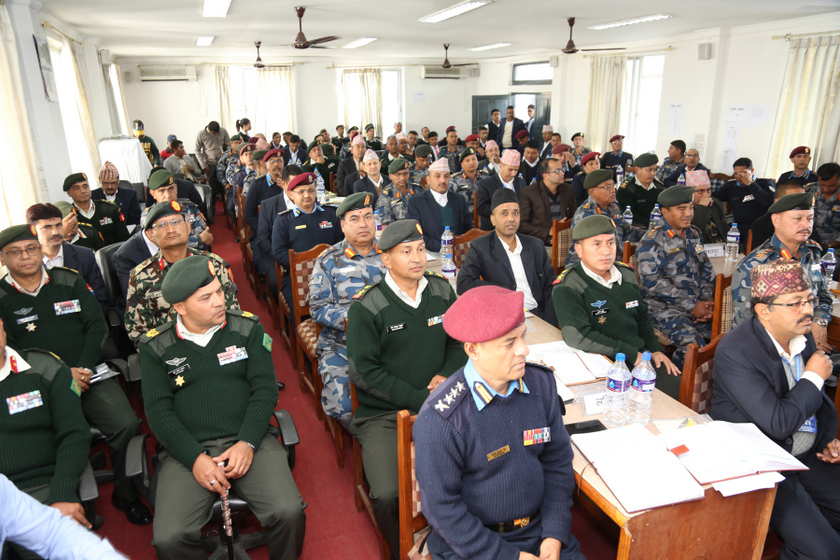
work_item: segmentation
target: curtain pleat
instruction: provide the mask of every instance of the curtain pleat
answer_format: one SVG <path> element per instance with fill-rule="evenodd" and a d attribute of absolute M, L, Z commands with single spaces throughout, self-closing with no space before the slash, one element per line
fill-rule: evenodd
<path fill-rule="evenodd" d="M 609 139 L 620 127 L 622 94 L 625 81 L 626 67 L 626 56 L 610 56 L 608 57 L 593 57 L 591 64 L 590 95 L 586 135 L 589 146 L 597 147 L 609 145 Z"/>

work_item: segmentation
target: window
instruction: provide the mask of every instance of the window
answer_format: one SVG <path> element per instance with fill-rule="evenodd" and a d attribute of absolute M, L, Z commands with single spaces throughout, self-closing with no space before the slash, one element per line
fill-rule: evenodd
<path fill-rule="evenodd" d="M 393 124 L 403 120 L 402 69 L 384 68 L 369 68 L 367 69 L 355 69 L 337 70 L 338 112 L 342 115 L 346 127 L 358 126 L 363 134 L 365 124 L 372 123 L 376 127 L 376 135 L 384 137 L 393 132 Z"/>
<path fill-rule="evenodd" d="M 394 123 L 403 121 L 402 112 L 402 97 L 401 70 L 393 69 L 382 69 L 382 113 L 383 135 L 388 135 L 393 133 L 393 127 Z"/>
<path fill-rule="evenodd" d="M 540 62 L 536 63 L 513 64 L 512 81 L 512 85 L 547 85 L 552 83 L 553 77 L 553 69 L 548 62 Z"/>
<path fill-rule="evenodd" d="M 115 64 L 110 64 L 106 67 L 103 67 L 103 75 L 106 86 L 110 94 L 108 98 L 109 111 L 111 118 L 113 128 L 123 135 L 130 136 L 128 121 L 125 108 L 119 67 Z"/>
<path fill-rule="evenodd" d="M 235 128 L 232 123 L 244 117 L 250 118 L 252 125 L 252 134 L 263 133 L 270 140 L 272 132 L 296 131 L 292 101 L 292 67 L 268 67 L 260 69 L 249 66 L 228 66 L 229 92 L 228 98 L 230 113 L 228 117 L 230 125 L 229 130 L 231 135 L 235 133 Z"/>
<path fill-rule="evenodd" d="M 640 57 L 627 58 L 626 79 L 622 93 L 621 129 L 626 137 L 624 143 L 624 149 L 636 155 L 655 151 L 657 140 L 658 126 L 649 123 L 659 123 L 660 105 L 665 55 L 652 55 Z"/>
<path fill-rule="evenodd" d="M 514 116 L 520 119 L 524 122 L 527 122 L 530 118 L 527 111 L 528 106 L 536 104 L 536 94 L 514 94 Z M 505 118 L 504 110 L 502 110 L 502 118 Z"/>

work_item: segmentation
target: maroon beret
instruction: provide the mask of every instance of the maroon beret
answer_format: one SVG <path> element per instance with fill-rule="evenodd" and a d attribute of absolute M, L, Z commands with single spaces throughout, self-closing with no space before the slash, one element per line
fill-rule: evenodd
<path fill-rule="evenodd" d="M 622 135 L 614 135 L 614 136 L 610 138 L 609 142 L 611 143 L 615 141 L 624 139 L 626 137 Z"/>
<path fill-rule="evenodd" d="M 283 149 L 279 148 L 275 148 L 268 151 L 263 157 L 263 161 L 266 162 L 271 158 L 275 156 L 283 157 L 285 153 Z"/>
<path fill-rule="evenodd" d="M 456 127 L 454 126 L 448 126 L 445 131 L 447 134 L 451 131 L 455 131 L 456 129 Z"/>
<path fill-rule="evenodd" d="M 601 154 L 597 152 L 589 152 L 581 158 L 581 165 L 582 165 L 600 156 Z"/>
<path fill-rule="evenodd" d="M 486 285 L 470 289 L 455 301 L 446 312 L 443 319 L 444 330 L 453 338 L 462 342 L 480 343 L 500 338 L 525 322 L 524 293 L 496 286 Z"/>
<path fill-rule="evenodd" d="M 256 136 L 254 136 L 249 138 L 248 143 L 255 144 L 260 140 L 260 138 Z"/>
<path fill-rule="evenodd" d="M 476 134 L 471 134 L 467 136 L 464 141 L 467 142 L 478 141 L 479 139 L 478 135 Z"/>
<path fill-rule="evenodd" d="M 290 192 L 294 190 L 297 186 L 304 185 L 310 185 L 315 184 L 316 178 L 315 173 L 303 173 L 294 177 L 289 183 L 287 187 L 287 191 Z"/>
<path fill-rule="evenodd" d="M 239 152 L 240 157 L 243 153 L 250 152 L 256 151 L 256 145 L 251 143 L 245 143 L 240 147 Z"/>
<path fill-rule="evenodd" d="M 518 132 L 515 137 L 516 139 L 520 139 L 524 138 L 528 136 L 528 132 L 526 130 L 522 130 Z"/>
<path fill-rule="evenodd" d="M 555 155 L 560 153 L 567 152 L 571 150 L 571 147 L 567 144 L 563 144 L 556 145 L 552 150 L 552 155 Z"/>
<path fill-rule="evenodd" d="M 799 146 L 792 150 L 789 156 L 791 158 L 792 158 L 797 155 L 802 154 L 810 155 L 810 148 L 806 146 Z"/>

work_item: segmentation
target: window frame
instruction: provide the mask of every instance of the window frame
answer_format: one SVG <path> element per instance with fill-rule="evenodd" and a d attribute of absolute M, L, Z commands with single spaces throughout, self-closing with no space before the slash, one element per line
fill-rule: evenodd
<path fill-rule="evenodd" d="M 543 65 L 548 65 L 549 69 L 553 74 L 553 70 L 550 65 L 550 61 L 547 60 L 541 61 L 522 63 L 514 63 L 511 67 L 511 85 L 517 86 L 520 85 L 553 85 L 553 76 L 551 79 L 539 80 L 517 80 L 516 78 L 517 68 L 526 66 Z"/>

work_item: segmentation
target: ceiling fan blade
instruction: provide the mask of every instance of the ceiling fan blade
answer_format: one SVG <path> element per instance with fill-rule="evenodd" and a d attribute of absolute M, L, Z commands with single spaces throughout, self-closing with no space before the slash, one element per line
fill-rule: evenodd
<path fill-rule="evenodd" d="M 478 63 L 463 63 L 459 64 L 450 64 L 450 67 L 462 67 L 478 65 Z"/>
<path fill-rule="evenodd" d="M 316 45 L 324 43 L 341 39 L 340 37 L 334 36 L 327 36 L 319 38 L 310 41 L 308 42 L 312 45 Z"/>
<path fill-rule="evenodd" d="M 337 47 L 333 46 L 322 46 L 314 45 L 309 48 L 316 49 L 334 49 Z"/>
<path fill-rule="evenodd" d="M 605 48 L 585 49 L 581 49 L 579 50 L 585 52 L 604 51 L 611 51 L 622 50 L 626 50 L 626 47 L 621 47 L 619 48 Z"/>

